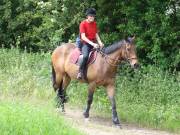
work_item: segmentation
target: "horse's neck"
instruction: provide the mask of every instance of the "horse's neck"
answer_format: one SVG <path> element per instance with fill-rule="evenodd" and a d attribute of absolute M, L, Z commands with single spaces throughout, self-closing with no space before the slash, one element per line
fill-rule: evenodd
<path fill-rule="evenodd" d="M 119 62 L 120 52 L 119 50 L 116 51 L 110 54 L 108 54 L 109 59 L 110 59 L 112 64 L 114 65 L 118 65 Z"/>
<path fill-rule="evenodd" d="M 105 62 L 106 66 L 102 68 L 106 68 L 106 72 L 107 70 L 113 77 L 116 73 L 119 61 L 118 58 L 119 60 L 119 55 L 120 55 L 118 51 L 117 51 L 115 52 L 114 52 L 110 54 L 108 54 L 106 58 L 106 55 L 104 59 L 103 59 Z"/>

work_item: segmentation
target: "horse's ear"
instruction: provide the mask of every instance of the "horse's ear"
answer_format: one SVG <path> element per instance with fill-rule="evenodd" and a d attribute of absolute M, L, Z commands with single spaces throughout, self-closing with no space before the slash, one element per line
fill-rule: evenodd
<path fill-rule="evenodd" d="M 131 37 L 131 42 L 134 43 L 135 37 L 135 35 L 133 35 L 132 39 Z"/>
<path fill-rule="evenodd" d="M 128 39 L 127 40 L 131 43 L 133 43 L 135 39 L 135 35 L 131 37 L 126 38 Z"/>
<path fill-rule="evenodd" d="M 133 42 L 135 39 L 135 35 L 133 35 L 132 40 Z"/>

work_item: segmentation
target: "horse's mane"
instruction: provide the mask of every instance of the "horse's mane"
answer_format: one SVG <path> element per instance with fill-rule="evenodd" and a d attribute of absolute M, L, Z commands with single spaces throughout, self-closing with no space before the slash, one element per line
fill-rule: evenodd
<path fill-rule="evenodd" d="M 109 46 L 102 49 L 104 50 L 102 50 L 105 54 L 109 54 L 112 53 L 121 47 L 125 42 L 125 40 L 121 40 L 121 41 L 116 42 Z"/>

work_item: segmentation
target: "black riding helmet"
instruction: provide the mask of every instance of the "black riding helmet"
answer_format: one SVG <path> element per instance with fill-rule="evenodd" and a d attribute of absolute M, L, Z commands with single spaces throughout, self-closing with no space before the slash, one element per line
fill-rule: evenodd
<path fill-rule="evenodd" d="M 96 10 L 94 8 L 90 8 L 86 10 L 86 16 L 94 16 L 95 18 L 96 14 Z"/>

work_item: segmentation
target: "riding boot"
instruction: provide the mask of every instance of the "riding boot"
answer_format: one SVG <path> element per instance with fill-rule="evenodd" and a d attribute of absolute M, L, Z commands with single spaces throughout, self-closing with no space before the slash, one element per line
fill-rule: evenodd
<path fill-rule="evenodd" d="M 87 62 L 90 50 L 88 47 L 88 45 L 84 45 L 82 48 L 82 52 L 83 56 L 82 61 L 81 63 L 80 61 L 79 72 L 77 76 L 77 79 L 85 79 L 85 74 L 84 76 L 85 72 L 84 73 Z"/>
<path fill-rule="evenodd" d="M 84 79 L 84 73 L 85 69 L 84 71 L 86 64 L 85 66 L 86 60 L 84 63 L 84 60 L 81 64 L 83 65 L 80 65 L 79 71 L 77 77 L 77 79 Z"/>

